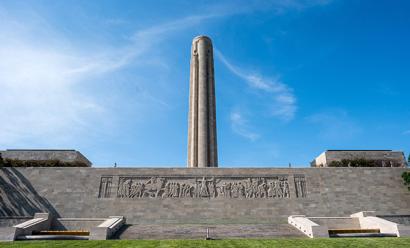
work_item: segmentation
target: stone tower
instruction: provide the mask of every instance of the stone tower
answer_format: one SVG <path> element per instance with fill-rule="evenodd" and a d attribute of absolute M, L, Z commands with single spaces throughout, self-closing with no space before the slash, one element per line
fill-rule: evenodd
<path fill-rule="evenodd" d="M 193 39 L 191 51 L 190 78 L 190 96 L 189 105 L 188 138 L 188 167 L 218 167 L 217 144 L 215 100 L 214 69 L 212 40 L 208 37 L 204 36 L 198 36 Z"/>

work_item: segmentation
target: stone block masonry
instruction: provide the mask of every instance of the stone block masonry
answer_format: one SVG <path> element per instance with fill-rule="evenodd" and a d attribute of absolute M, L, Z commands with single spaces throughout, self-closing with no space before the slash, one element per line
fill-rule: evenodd
<path fill-rule="evenodd" d="M 247 169 L 221 168 L 89 168 L 1 168 L 0 173 L 0 216 L 31 216 L 38 212 L 48 212 L 57 217 L 72 218 L 102 218 L 115 215 L 127 218 L 127 223 L 154 224 L 286 224 L 288 216 L 293 215 L 344 217 L 356 212 L 372 210 L 388 214 L 408 214 L 410 210 L 410 193 L 403 183 L 401 177 L 406 168 L 308 168 L 292 169 L 270 168 Z"/>
<path fill-rule="evenodd" d="M 204 36 L 198 36 L 193 39 L 191 53 L 190 78 L 190 98 L 189 103 L 188 134 L 188 167 L 218 167 L 217 144 L 216 119 L 215 81 L 214 76 L 213 48 L 211 38 Z"/>

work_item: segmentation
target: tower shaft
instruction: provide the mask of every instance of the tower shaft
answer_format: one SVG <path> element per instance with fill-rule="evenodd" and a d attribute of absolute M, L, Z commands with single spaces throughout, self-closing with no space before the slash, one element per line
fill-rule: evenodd
<path fill-rule="evenodd" d="M 192 43 L 190 73 L 190 89 L 188 143 L 188 167 L 218 167 L 217 150 L 216 117 L 215 106 L 214 64 L 213 61 L 213 49 L 211 40 L 205 36 L 195 37 Z"/>

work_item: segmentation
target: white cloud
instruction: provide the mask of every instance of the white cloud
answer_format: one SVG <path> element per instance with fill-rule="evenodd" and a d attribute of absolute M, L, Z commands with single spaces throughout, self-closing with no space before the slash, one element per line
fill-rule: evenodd
<path fill-rule="evenodd" d="M 89 130 L 94 126 L 99 126 L 109 118 L 104 100 L 97 99 L 94 95 L 77 89 L 91 84 L 97 85 L 98 81 L 94 77 L 100 77 L 119 70 L 131 63 L 147 60 L 146 54 L 167 37 L 215 18 L 259 10 L 261 5 L 257 4 L 245 5 L 239 8 L 233 8 L 238 5 L 234 2 L 231 4 L 209 6 L 207 13 L 214 13 L 209 15 L 194 15 L 172 20 L 137 31 L 133 34 L 129 44 L 101 49 L 85 49 L 79 45 L 75 46 L 65 35 L 57 30 L 42 16 L 34 10 L 19 12 L 21 16 L 13 16 L 5 9 L 0 7 L 0 76 L 0 124 L 0 145 L 9 147 L 17 145 L 38 144 L 56 145 L 65 143 L 59 141 L 81 136 L 85 130 Z M 246 80 L 251 87 L 271 93 L 278 108 L 272 114 L 284 119 L 292 119 L 296 110 L 295 99 L 291 90 L 277 78 L 267 79 L 256 74 L 245 74 L 226 63 L 234 73 Z M 294 8 L 294 3 L 300 1 L 276 1 L 272 8 Z M 109 19 L 104 24 L 120 25 L 127 20 L 117 19 Z M 168 104 L 145 91 L 147 97 L 165 106 Z M 251 133 L 250 138 L 257 137 Z M 31 16 L 24 16 L 27 12 Z"/>
<path fill-rule="evenodd" d="M 219 15 L 194 15 L 162 23 L 143 29 L 138 30 L 131 35 L 130 43 L 128 45 L 110 50 L 106 53 L 100 54 L 87 63 L 82 67 L 76 68 L 72 73 L 83 72 L 104 73 L 117 70 L 138 60 L 142 61 L 146 60 L 146 54 L 153 49 L 159 44 L 165 40 L 171 35 L 177 32 L 194 26 L 208 19 L 221 16 L 219 13 Z"/>
<path fill-rule="evenodd" d="M 248 86 L 254 89 L 269 93 L 272 98 L 271 114 L 283 120 L 288 121 L 293 119 L 295 115 L 297 108 L 296 98 L 293 93 L 293 91 L 290 87 L 285 84 L 276 76 L 270 78 L 254 73 L 249 73 L 235 66 L 227 60 L 225 56 L 218 50 L 214 49 L 217 56 L 226 67 L 234 74 L 242 79 L 247 82 Z"/>
<path fill-rule="evenodd" d="M 0 129 L 0 145 L 9 147 L 30 144 L 40 145 L 45 144 L 58 146 L 73 137 L 81 136 L 81 131 L 90 130 L 93 125 L 100 125 L 109 118 L 104 101 L 99 101 L 91 94 L 78 90 L 79 86 L 83 87 L 88 84 L 98 84 L 94 77 L 99 77 L 119 70 L 128 65 L 137 61 L 146 61 L 145 54 L 165 39 L 173 32 L 186 29 L 217 15 L 197 16 L 191 16 L 168 22 L 137 31 L 133 34 L 129 44 L 119 47 L 96 50 L 86 51 L 80 47 L 73 47 L 64 35 L 55 30 L 40 16 L 34 12 L 30 12 L 29 18 L 10 16 L 4 9 L 0 8 L 0 16 L 3 20 L 0 24 L 0 121 L 3 125 Z M 144 89 L 140 89 L 140 93 L 147 99 L 163 106 L 169 106 L 166 102 L 157 98 Z"/>
<path fill-rule="evenodd" d="M 260 136 L 260 135 L 252 131 L 251 130 L 248 121 L 243 115 L 240 111 L 236 110 L 230 113 L 231 129 L 237 134 L 243 137 L 252 141 L 253 141 L 257 140 Z"/>
<path fill-rule="evenodd" d="M 75 84 L 80 82 L 83 75 L 74 75 L 70 72 L 82 63 L 73 51 L 62 51 L 44 37 L 38 37 L 33 41 L 33 33 L 27 31 L 29 24 L 25 24 L 25 29 L 20 28 L 23 24 L 14 19 L 4 19 L 0 25 L 0 121 L 1 125 L 0 132 L 0 145 L 10 146 L 30 141 L 35 144 L 39 144 L 38 140 L 46 139 L 52 142 L 64 140 L 69 134 L 77 129 L 87 125 L 87 117 L 101 114 L 104 110 L 93 97 L 82 95 L 75 91 Z M 41 39 L 47 45 L 39 45 Z"/>
<path fill-rule="evenodd" d="M 320 129 L 319 134 L 320 137 L 331 140 L 348 140 L 353 138 L 361 133 L 362 129 L 358 123 L 352 118 L 348 114 L 345 110 L 337 109 L 332 109 L 334 110 L 325 111 L 317 113 L 307 117 L 307 121 L 316 126 Z"/>

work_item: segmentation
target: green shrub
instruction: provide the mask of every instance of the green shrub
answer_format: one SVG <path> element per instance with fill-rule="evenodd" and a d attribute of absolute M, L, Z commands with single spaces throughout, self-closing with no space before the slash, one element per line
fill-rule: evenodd
<path fill-rule="evenodd" d="M 330 162 L 328 166 L 331 167 L 392 167 L 399 167 L 402 165 L 400 164 L 392 161 L 370 160 L 369 160 L 361 158 L 359 159 L 344 159 L 340 161 L 334 161 Z"/>
<path fill-rule="evenodd" d="M 342 162 L 343 161 L 333 161 L 329 163 L 328 167 L 345 167 Z"/>
<path fill-rule="evenodd" d="M 410 171 L 405 171 L 407 172 L 403 172 L 402 177 L 404 181 L 404 184 L 408 186 L 409 192 L 410 190 Z"/>
<path fill-rule="evenodd" d="M 80 162 L 65 162 L 58 160 L 21 160 L 13 159 L 5 158 L 7 159 L 2 159 L 4 168 L 5 167 L 87 167 L 86 163 Z"/>

